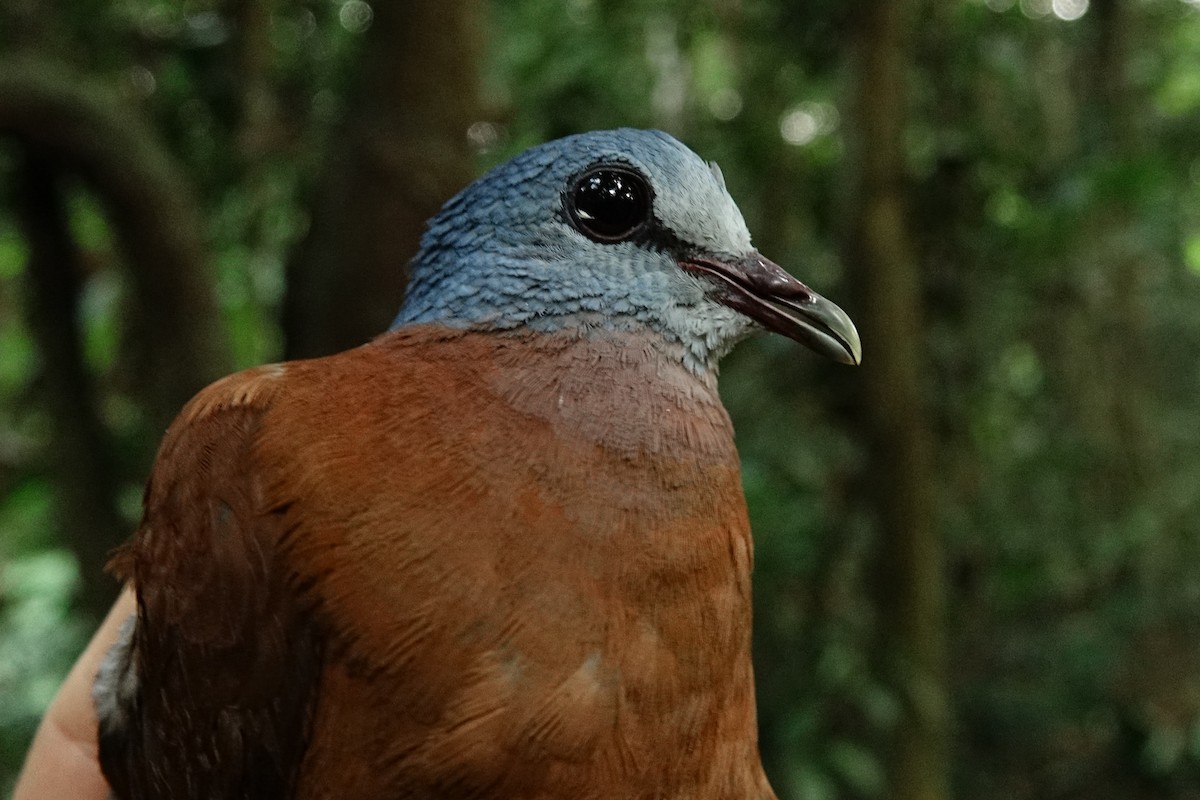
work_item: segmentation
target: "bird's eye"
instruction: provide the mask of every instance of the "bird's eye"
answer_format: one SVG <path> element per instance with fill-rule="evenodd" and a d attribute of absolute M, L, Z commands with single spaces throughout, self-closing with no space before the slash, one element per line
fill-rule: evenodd
<path fill-rule="evenodd" d="M 583 174 L 577 179 L 564 199 L 568 214 L 576 228 L 593 240 L 604 243 L 623 241 L 629 238 L 646 224 L 651 215 L 651 194 L 644 178 L 632 170 L 614 167 L 599 167 Z"/>

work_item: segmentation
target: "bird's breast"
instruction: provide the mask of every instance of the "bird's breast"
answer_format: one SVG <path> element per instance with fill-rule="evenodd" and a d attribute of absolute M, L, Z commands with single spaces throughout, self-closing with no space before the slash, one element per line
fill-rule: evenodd
<path fill-rule="evenodd" d="M 306 767 L 315 775 L 328 768 L 365 786 L 401 787 L 417 796 L 612 796 L 646 784 L 681 787 L 677 796 L 744 773 L 758 780 L 749 643 L 750 542 L 730 424 L 710 384 L 627 345 L 463 335 L 453 347 L 405 349 L 402 342 L 381 343 L 367 358 L 400 363 L 390 371 L 375 363 L 370 387 L 354 369 L 339 378 L 335 399 L 319 391 L 289 418 L 306 420 L 303 433 L 263 443 L 262 456 L 302 466 L 289 485 L 298 496 L 288 507 L 297 520 L 288 555 L 332 641 Z M 366 734 L 348 742 L 336 733 L 349 729 Z"/>

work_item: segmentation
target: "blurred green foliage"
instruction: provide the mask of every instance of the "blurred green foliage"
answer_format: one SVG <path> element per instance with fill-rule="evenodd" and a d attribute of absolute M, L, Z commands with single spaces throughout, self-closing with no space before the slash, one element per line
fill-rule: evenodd
<path fill-rule="evenodd" d="M 1168 0 L 1128 3 L 1118 31 L 1129 47 L 1114 74 L 1104 56 L 1100 0 L 943 0 L 925 3 L 914 30 L 908 185 L 924 280 L 925 399 L 935 424 L 937 521 L 946 547 L 953 781 L 959 796 L 975 798 L 1200 798 L 1200 184 L 1200 4 Z M 486 109 L 470 132 L 482 169 L 536 142 L 579 130 L 624 125 L 665 127 L 720 164 L 762 250 L 857 315 L 855 292 L 838 259 L 845 199 L 844 121 L 854 3 L 753 0 L 700 2 L 496 0 L 487 8 L 487 50 L 479 55 Z M 723 369 L 723 392 L 735 420 L 756 541 L 756 651 L 764 757 L 781 798 L 883 798 L 881 734 L 897 723 L 899 701 L 884 688 L 873 665 L 880 618 L 872 596 L 874 523 L 864 497 L 873 490 L 855 417 L 855 376 L 809 358 L 785 340 L 744 344 Z M 108 81 L 146 112 L 198 191 L 217 274 L 216 290 L 238 367 L 275 359 L 283 349 L 277 317 L 289 253 L 310 223 L 308 203 L 332 125 L 339 118 L 370 8 L 357 0 L 305 0 L 271 5 L 267 72 L 274 110 L 268 146 L 247 158 L 237 114 L 239 77 L 230 7 L 210 0 L 87 0 L 39 11 L 15 2 L 0 10 L 0 44 L 33 48 Z M 49 425 L 37 395 L 42 362 L 24 321 L 26 246 L 12 217 L 13 194 L 0 190 L 0 787 L 11 781 L 40 712 L 87 632 L 72 605 L 73 561 L 58 539 L 46 455 Z M 132 527 L 154 437 L 145 431 L 127 346 L 125 271 L 103 209 L 82 185 L 70 187 L 70 224 L 89 269 L 81 309 L 87 361 L 101 388 L 102 415 L 130 463 L 121 505 Z M 0 188 L 15 169 L 16 151 L 0 147 Z"/>

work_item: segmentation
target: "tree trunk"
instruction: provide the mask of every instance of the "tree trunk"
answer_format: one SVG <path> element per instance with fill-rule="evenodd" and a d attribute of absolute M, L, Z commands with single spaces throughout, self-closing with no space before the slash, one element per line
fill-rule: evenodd
<path fill-rule="evenodd" d="M 273 0 L 230 0 L 227 11 L 235 25 L 235 51 L 233 59 L 238 91 L 238 114 L 235 137 L 238 158 L 242 166 L 253 168 L 270 152 L 273 138 L 277 137 L 276 102 L 270 79 L 272 47 L 270 39 L 272 14 L 276 11 Z"/>
<path fill-rule="evenodd" d="M 860 320 L 864 345 L 863 384 L 863 420 L 870 439 L 869 484 L 878 514 L 879 562 L 875 587 L 880 638 L 879 665 L 901 703 L 903 713 L 887 747 L 888 797 L 897 800 L 940 800 L 948 795 L 946 755 L 948 714 L 944 682 L 944 644 L 942 548 L 934 523 L 929 423 L 922 397 L 921 279 L 909 226 L 904 144 L 911 34 L 916 0 L 874 0 L 861 4 L 857 30 L 849 126 L 855 139 L 846 158 L 854 171 L 849 184 L 850 221 L 843 250 L 862 299 Z"/>
<path fill-rule="evenodd" d="M 1091 397 L 1101 406 L 1104 423 L 1110 427 L 1106 488 L 1096 494 L 1111 501 L 1109 514 L 1122 514 L 1132 501 L 1157 483 L 1154 467 L 1158 459 L 1149 419 L 1147 354 L 1155 350 L 1148 342 L 1145 304 L 1145 272 L 1152 255 L 1138 215 L 1138 198 L 1113 194 L 1095 210 L 1093 222 L 1095 240 L 1101 244 L 1094 263 L 1083 268 L 1103 272 L 1101 283 L 1108 290 L 1092 304 L 1090 324 L 1104 339 L 1101 344 L 1113 374 L 1123 376 L 1118 382 L 1102 371 L 1091 370 L 1096 390 Z M 1131 42 L 1137 24 L 1126 0 L 1095 0 L 1096 46 L 1093 90 L 1101 124 L 1101 150 L 1108 163 L 1124 164 L 1127 171 L 1146 154 L 1137 122 L 1146 110 L 1140 107 L 1129 78 Z"/>
<path fill-rule="evenodd" d="M 416 253 L 426 220 L 472 175 L 472 160 L 466 133 L 477 111 L 479 28 L 479 0 L 410 0 L 404 3 L 374 3 L 375 16 L 365 46 L 359 84 L 339 133 L 331 144 L 332 157 L 318 194 L 312 228 L 290 266 L 284 312 L 286 352 L 289 358 L 323 355 L 355 346 L 386 330 L 397 313 L 407 277 L 406 263 Z"/>
<path fill-rule="evenodd" d="M 100 619 L 117 594 L 118 584 L 103 574 L 107 553 L 128 533 L 116 506 L 117 480 L 111 442 L 97 411 L 94 387 L 84 360 L 78 316 L 82 279 L 79 253 L 70 230 L 61 186 L 61 174 L 47 154 L 31 149 L 26 151 L 20 173 L 17 213 L 31 255 L 26 266 L 29 325 L 41 355 L 40 397 L 52 420 L 51 463 L 57 486 L 56 498 L 58 523 L 66 543 L 78 559 L 81 583 L 76 605 L 95 622 Z"/>

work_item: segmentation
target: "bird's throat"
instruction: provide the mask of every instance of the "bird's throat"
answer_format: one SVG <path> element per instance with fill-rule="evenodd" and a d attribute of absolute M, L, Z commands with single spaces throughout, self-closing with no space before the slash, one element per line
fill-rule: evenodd
<path fill-rule="evenodd" d="M 522 332 L 509 334 L 514 346 L 496 349 L 495 371 L 488 376 L 488 383 L 511 408 L 555 427 L 556 435 L 609 448 L 632 458 L 662 457 L 737 464 L 731 425 L 717 393 L 715 370 L 697 372 L 685 366 L 680 344 L 617 330 L 593 329 L 584 334 L 570 329 L 553 333 Z"/>

